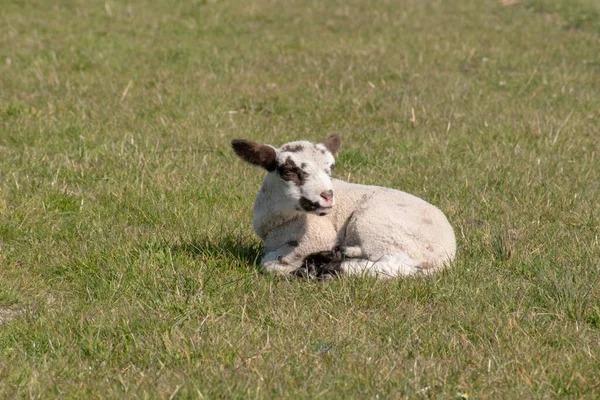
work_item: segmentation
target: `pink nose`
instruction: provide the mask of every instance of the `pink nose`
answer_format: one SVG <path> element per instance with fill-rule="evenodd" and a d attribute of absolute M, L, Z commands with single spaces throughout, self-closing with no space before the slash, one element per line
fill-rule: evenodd
<path fill-rule="evenodd" d="M 333 199 L 333 191 L 331 190 L 327 191 L 325 191 L 320 194 L 321 198 L 323 198 L 327 203 L 331 203 Z"/>

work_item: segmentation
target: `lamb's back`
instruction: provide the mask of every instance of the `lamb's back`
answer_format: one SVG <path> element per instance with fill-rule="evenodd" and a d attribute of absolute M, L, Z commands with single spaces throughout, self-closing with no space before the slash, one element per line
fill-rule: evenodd
<path fill-rule="evenodd" d="M 390 235 L 407 235 L 413 238 L 417 247 L 426 254 L 433 249 L 436 257 L 454 258 L 456 247 L 454 231 L 443 212 L 435 206 L 420 198 L 408 193 L 395 189 L 368 185 L 354 184 L 334 179 L 334 192 L 336 196 L 336 211 L 332 216 L 335 226 L 342 227 L 353 214 L 358 211 L 375 224 L 381 224 L 387 226 L 396 226 L 397 229 L 389 231 Z"/>

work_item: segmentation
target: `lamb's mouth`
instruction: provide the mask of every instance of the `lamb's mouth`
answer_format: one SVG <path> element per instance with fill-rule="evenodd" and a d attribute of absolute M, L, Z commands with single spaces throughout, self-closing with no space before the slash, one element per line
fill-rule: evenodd
<path fill-rule="evenodd" d="M 319 202 L 315 202 L 308 199 L 304 197 L 302 197 L 299 202 L 301 209 L 307 212 L 315 213 L 321 216 L 328 214 L 334 206 L 322 206 Z"/>
<path fill-rule="evenodd" d="M 324 216 L 330 213 L 333 208 L 333 206 L 329 206 L 327 207 L 320 207 L 314 211 L 320 216 Z"/>

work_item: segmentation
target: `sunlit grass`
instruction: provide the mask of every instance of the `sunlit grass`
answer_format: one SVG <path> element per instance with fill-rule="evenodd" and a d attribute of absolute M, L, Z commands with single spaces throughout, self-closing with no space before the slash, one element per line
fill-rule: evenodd
<path fill-rule="evenodd" d="M 591 1 L 523 1 L 507 7 L 499 1 L 312 2 L 229 1 L 89 2 L 75 1 L 9 1 L 0 15 L 0 397 L 281 398 L 454 398 L 459 391 L 473 398 L 598 397 L 600 322 L 600 168 L 599 158 L 600 90 L 599 13 Z M 277 145 L 296 139 L 321 140 L 336 131 L 344 139 L 335 174 L 350 181 L 400 188 L 434 203 L 448 215 L 459 240 L 458 257 L 452 268 L 433 277 L 382 281 L 350 278 L 321 283 L 277 279 L 257 271 L 262 245 L 251 229 L 251 207 L 263 173 L 239 161 L 228 148 L 231 138 L 248 138 Z"/>

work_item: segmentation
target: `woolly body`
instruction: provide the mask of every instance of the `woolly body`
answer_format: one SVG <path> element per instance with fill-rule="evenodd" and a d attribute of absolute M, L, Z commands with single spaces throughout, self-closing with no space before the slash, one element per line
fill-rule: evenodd
<path fill-rule="evenodd" d="M 392 277 L 422 273 L 430 273 L 440 269 L 453 260 L 456 250 L 454 231 L 445 216 L 438 208 L 415 196 L 395 189 L 349 183 L 329 177 L 334 162 L 333 155 L 340 145 L 340 136 L 331 136 L 328 140 L 320 144 L 303 141 L 289 143 L 277 149 L 273 147 L 245 141 L 261 151 L 269 153 L 270 164 L 263 162 L 257 162 L 234 145 L 236 152 L 247 161 L 265 167 L 269 172 L 265 177 L 254 204 L 254 230 L 263 241 L 265 253 L 262 262 L 265 271 L 280 274 L 291 274 L 303 267 L 307 256 L 340 247 L 344 257 L 339 263 L 339 270 L 345 274 L 367 274 L 382 277 Z"/>

